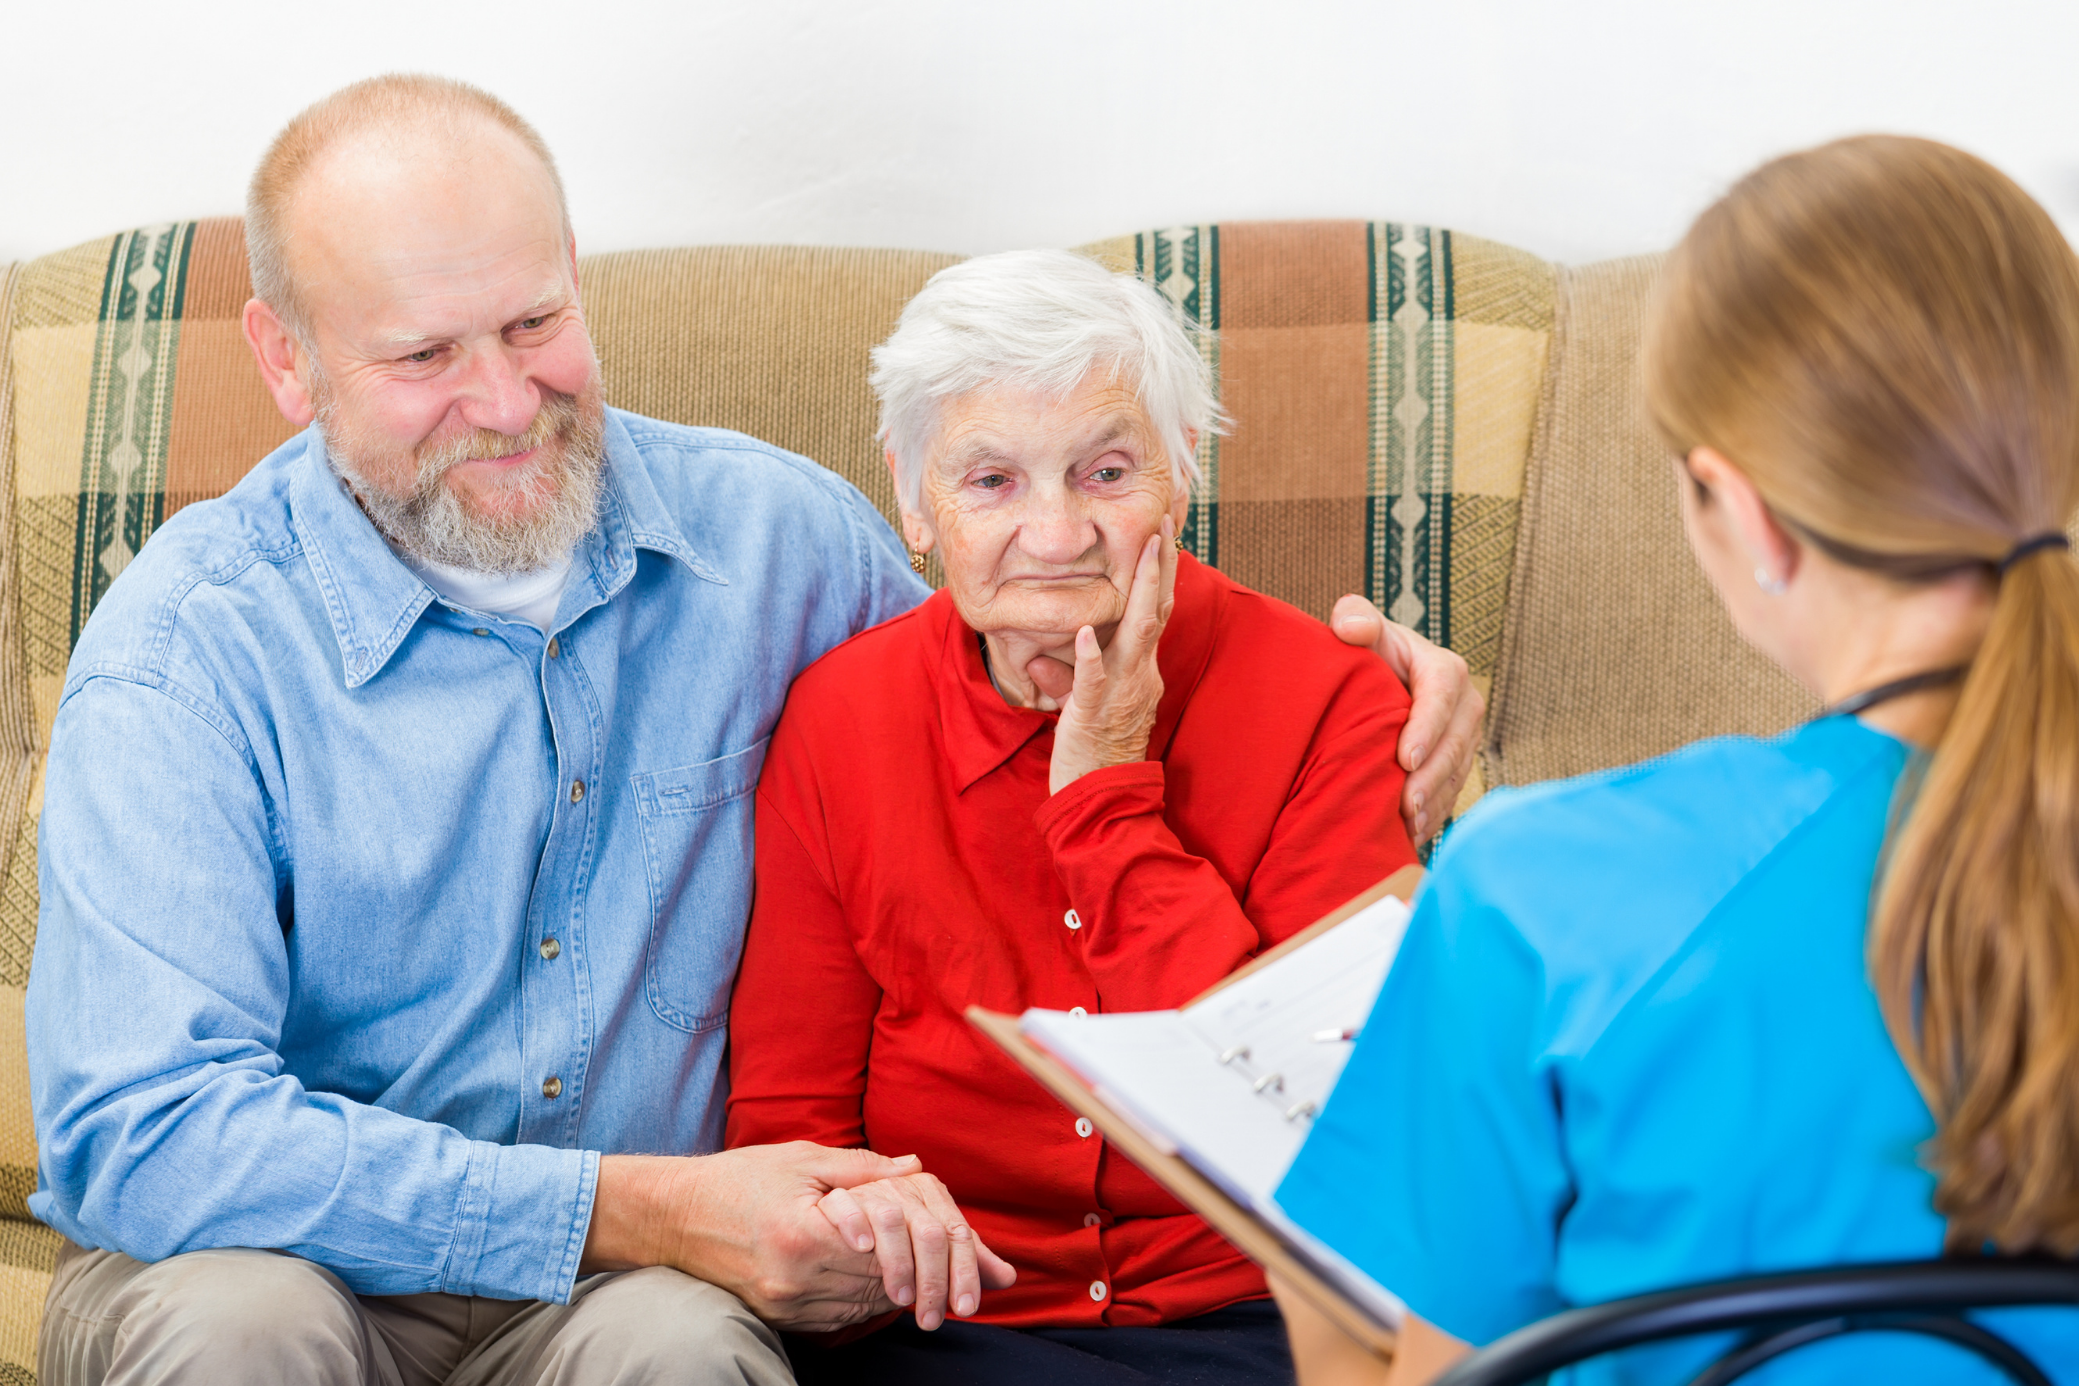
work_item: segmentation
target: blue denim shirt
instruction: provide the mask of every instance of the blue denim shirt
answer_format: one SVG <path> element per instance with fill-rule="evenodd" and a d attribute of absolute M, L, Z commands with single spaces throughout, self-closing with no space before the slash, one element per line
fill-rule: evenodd
<path fill-rule="evenodd" d="M 434 1291 L 562 1301 L 570 1294 L 591 1212 L 599 1152 L 706 1153 L 722 1139 L 727 1008 L 751 892 L 752 788 L 791 679 L 828 648 L 924 597 L 891 530 L 858 492 L 827 470 L 747 437 L 610 412 L 602 519 L 580 547 L 551 632 L 446 604 L 398 560 L 330 471 L 315 430 L 288 442 L 223 498 L 187 508 L 165 525 L 109 590 L 74 650 L 50 747 L 40 839 L 41 918 L 27 1005 L 28 1053 L 41 1155 L 33 1212 L 73 1240 L 150 1260 L 218 1245 L 280 1248 L 324 1265 L 364 1295 Z"/>

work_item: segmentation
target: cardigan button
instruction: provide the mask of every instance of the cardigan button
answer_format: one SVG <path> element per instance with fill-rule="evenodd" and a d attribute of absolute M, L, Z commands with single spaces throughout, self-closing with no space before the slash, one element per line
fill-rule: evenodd
<path fill-rule="evenodd" d="M 1095 1228 L 1099 1226 L 1102 1220 L 1099 1214 L 1092 1212 L 1084 1215 L 1083 1224 L 1087 1228 Z"/>
<path fill-rule="evenodd" d="M 1107 1288 L 1103 1281 L 1092 1281 L 1088 1290 L 1091 1299 L 1095 1302 L 1101 1302 L 1107 1297 Z"/>
<path fill-rule="evenodd" d="M 1063 918 L 1064 924 L 1071 930 L 1078 930 L 1084 925 L 1076 910 L 1072 908 L 1066 912 Z"/>
<path fill-rule="evenodd" d="M 1079 1005 L 1071 1008 L 1068 1014 L 1073 1017 L 1078 1018 L 1083 1018 L 1087 1016 L 1087 1010 Z"/>
<path fill-rule="evenodd" d="M 1092 1135 L 1094 1128 L 1092 1122 L 1087 1118 L 1079 1117 L 1075 1124 L 1076 1134 L 1081 1138 L 1087 1138 Z"/>

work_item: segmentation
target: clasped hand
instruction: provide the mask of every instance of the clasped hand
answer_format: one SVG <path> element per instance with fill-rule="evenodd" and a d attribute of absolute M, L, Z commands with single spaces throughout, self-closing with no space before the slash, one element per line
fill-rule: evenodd
<path fill-rule="evenodd" d="M 922 1172 L 829 1191 L 819 1202 L 818 1207 L 850 1246 L 876 1256 L 886 1296 L 897 1307 L 913 1307 L 918 1326 L 929 1331 L 938 1327 L 948 1312 L 959 1317 L 971 1316 L 981 1305 L 981 1289 L 1006 1289 L 1016 1281 L 1016 1271 L 976 1237 L 941 1180 Z"/>
<path fill-rule="evenodd" d="M 1102 647 L 1092 626 L 1082 627 L 1075 636 L 1074 683 L 1061 708 L 1050 768 L 1050 793 L 1056 793 L 1091 771 L 1144 760 L 1164 686 L 1157 662 L 1158 645 L 1173 609 L 1177 565 L 1173 521 L 1165 517 L 1159 533 L 1146 540 L 1138 560 L 1126 607 L 1109 645 Z"/>
<path fill-rule="evenodd" d="M 779 1145 L 745 1147 L 699 1157 L 603 1155 L 581 1267 L 584 1274 L 664 1264 L 733 1292 L 767 1323 L 799 1332 L 833 1331 L 899 1307 L 913 1307 L 922 1327 L 937 1327 L 949 1308 L 963 1317 L 979 1307 L 981 1290 L 1008 1288 L 1016 1273 L 976 1238 L 941 1182 L 923 1172 L 915 1156 L 892 1159 L 864 1150 L 830 1148 L 800 1141 Z"/>

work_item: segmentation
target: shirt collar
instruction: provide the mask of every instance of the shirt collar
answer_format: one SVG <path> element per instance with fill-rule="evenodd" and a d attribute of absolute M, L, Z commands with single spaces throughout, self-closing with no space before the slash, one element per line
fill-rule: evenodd
<path fill-rule="evenodd" d="M 383 669 L 424 611 L 437 600 L 436 592 L 399 560 L 332 469 L 320 431 L 314 425 L 306 433 L 306 453 L 290 487 L 295 529 L 323 599 L 341 651 L 346 688 L 359 688 Z M 638 546 L 667 554 L 706 581 L 728 583 L 688 545 L 651 479 L 617 411 L 606 415 L 604 480 L 598 523 L 578 544 L 555 630 L 617 594 L 634 576 Z"/>
<path fill-rule="evenodd" d="M 1004 765 L 1036 736 L 1053 728 L 1059 715 L 1010 706 L 992 684 L 978 635 L 960 618 L 947 590 L 935 593 L 919 612 L 929 623 L 928 657 L 934 660 L 942 734 L 958 793 Z M 1158 665 L 1165 687 L 1150 738 L 1149 759 L 1165 759 L 1184 711 L 1210 659 L 1229 583 L 1187 553 L 1179 554 L 1174 607 L 1158 648 Z"/>

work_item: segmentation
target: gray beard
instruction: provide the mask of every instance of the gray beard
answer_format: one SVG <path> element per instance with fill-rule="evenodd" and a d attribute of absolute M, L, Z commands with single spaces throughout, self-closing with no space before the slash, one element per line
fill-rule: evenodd
<path fill-rule="evenodd" d="M 533 572 L 563 561 L 597 522 L 604 466 L 604 409 L 597 383 L 578 396 L 550 393 L 524 435 L 509 435 L 482 429 L 414 449 L 415 479 L 409 493 L 399 496 L 368 481 L 370 450 L 338 417 L 328 391 L 318 401 L 317 422 L 332 467 L 386 541 L 411 560 L 501 575 Z M 462 462 L 510 455 L 539 447 L 536 458 L 496 480 L 500 492 L 549 492 L 546 501 L 523 521 L 473 513 L 446 482 L 446 473 Z"/>

